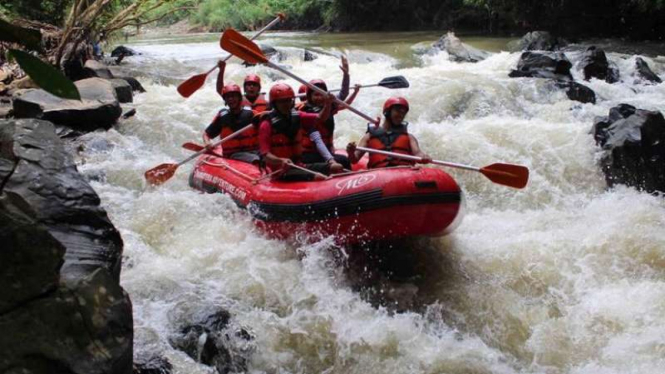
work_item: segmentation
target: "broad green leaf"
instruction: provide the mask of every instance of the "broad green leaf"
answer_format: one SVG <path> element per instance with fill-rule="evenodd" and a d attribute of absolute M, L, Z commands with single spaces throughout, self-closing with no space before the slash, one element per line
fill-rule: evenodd
<path fill-rule="evenodd" d="M 37 30 L 28 29 L 18 26 L 9 23 L 0 18 L 0 41 L 20 44 L 30 50 L 41 51 L 41 33 Z"/>
<path fill-rule="evenodd" d="M 56 96 L 66 99 L 70 99 L 81 100 L 80 95 L 77 88 L 72 81 L 65 77 L 63 73 L 52 66 L 42 61 L 38 58 L 26 52 L 12 49 L 10 52 L 18 64 L 37 85 L 46 91 Z"/>

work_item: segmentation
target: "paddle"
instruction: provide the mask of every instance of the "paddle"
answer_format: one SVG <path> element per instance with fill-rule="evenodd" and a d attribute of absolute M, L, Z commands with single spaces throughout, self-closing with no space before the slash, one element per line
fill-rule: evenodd
<path fill-rule="evenodd" d="M 192 160 L 198 156 L 206 152 L 208 148 L 212 149 L 218 145 L 237 136 L 254 125 L 250 124 L 214 143 L 207 148 L 203 147 L 191 156 L 176 164 L 170 163 L 165 163 L 158 166 L 145 172 L 144 176 L 149 183 L 155 186 L 163 184 L 173 176 L 178 167 Z M 189 149 L 191 148 L 185 147 Z"/>
<path fill-rule="evenodd" d="M 202 87 L 206 80 L 207 76 L 217 68 L 216 66 L 204 73 L 193 76 L 180 84 L 177 88 L 178 93 L 182 96 L 187 98 Z M 280 21 L 285 19 L 285 15 L 282 13 L 278 13 L 276 18 L 255 34 L 252 38 L 253 41 L 255 39 L 267 30 L 271 28 Z M 234 55 L 231 54 L 223 59 L 223 61 L 226 61 Z"/>
<path fill-rule="evenodd" d="M 519 189 L 524 188 L 528 182 L 529 172 L 528 168 L 518 165 L 499 163 L 495 163 L 481 168 L 460 164 L 442 161 L 434 160 L 430 163 L 465 170 L 480 172 L 493 182 L 499 184 Z M 372 153 L 376 153 L 398 158 L 416 161 L 422 161 L 421 157 L 385 151 L 362 147 L 356 147 L 357 150 Z"/>
<path fill-rule="evenodd" d="M 379 83 L 375 84 L 361 85 L 360 88 L 378 87 L 382 87 L 392 89 L 408 88 L 410 86 L 409 83 L 404 76 L 390 76 L 392 77 L 387 77 L 381 80 Z M 334 89 L 327 92 L 336 92 L 341 91 L 341 89 Z M 306 96 L 306 94 L 300 94 L 297 96 L 302 97 Z"/>
<path fill-rule="evenodd" d="M 312 89 L 326 96 L 328 93 L 320 88 L 313 85 L 294 74 L 269 61 L 257 45 L 233 29 L 229 29 L 224 32 L 221 41 L 221 45 L 224 50 L 250 63 L 257 64 L 264 64 L 294 79 Z M 339 105 L 348 109 L 372 123 L 376 123 L 377 120 L 354 108 L 338 98 L 333 99 Z"/>

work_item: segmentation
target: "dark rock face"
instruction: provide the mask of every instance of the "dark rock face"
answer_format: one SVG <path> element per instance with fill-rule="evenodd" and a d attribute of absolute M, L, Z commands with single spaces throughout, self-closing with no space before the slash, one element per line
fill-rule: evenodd
<path fill-rule="evenodd" d="M 592 78 L 596 78 L 602 80 L 604 80 L 609 83 L 614 83 L 619 81 L 620 74 L 617 67 L 609 62 L 604 51 L 593 46 L 591 46 L 586 51 L 580 63 L 581 66 L 584 73 L 584 79 L 588 81 Z"/>
<path fill-rule="evenodd" d="M 572 65 L 564 53 L 554 52 L 524 52 L 521 56 L 516 70 L 512 70 L 509 74 L 510 77 L 528 77 L 545 78 L 566 81 L 573 81 L 570 71 Z"/>
<path fill-rule="evenodd" d="M 154 357 L 139 357 L 135 359 L 133 367 L 133 374 L 172 374 L 172 366 L 170 362 L 166 359 L 161 357 L 156 356 Z"/>
<path fill-rule="evenodd" d="M 596 104 L 596 96 L 594 91 L 588 87 L 578 83 L 574 82 L 557 82 L 557 87 L 566 89 L 566 93 L 569 99 L 583 103 L 587 103 Z"/>
<path fill-rule="evenodd" d="M 608 117 L 600 119 L 593 127 L 592 131 L 596 141 L 605 151 L 601 164 L 609 187 L 619 184 L 629 185 L 648 192 L 665 192 L 665 132 L 665 119 L 660 112 L 637 109 L 630 105 L 622 104 L 611 109 Z"/>
<path fill-rule="evenodd" d="M 253 349 L 249 344 L 253 338 L 246 330 L 231 323 L 231 315 L 225 310 L 220 310 L 201 321 L 181 328 L 178 334 L 173 335 L 169 339 L 170 344 L 175 348 L 184 352 L 193 359 L 207 365 L 215 367 L 220 374 L 244 372 L 247 370 L 247 358 Z"/>
<path fill-rule="evenodd" d="M 141 55 L 138 52 L 130 48 L 123 46 L 118 46 L 111 52 L 111 56 L 114 57 L 118 57 L 121 55 L 128 56 Z"/>
<path fill-rule="evenodd" d="M 131 85 L 126 80 L 122 79 L 112 79 L 108 81 L 112 84 L 112 85 L 115 90 L 117 96 L 120 103 L 129 103 L 133 102 L 133 90 Z"/>
<path fill-rule="evenodd" d="M 639 78 L 645 81 L 652 83 L 662 83 L 662 79 L 655 74 L 649 67 L 648 65 L 642 58 L 638 57 L 636 60 L 636 73 Z"/>
<path fill-rule="evenodd" d="M 557 51 L 569 44 L 564 40 L 560 38 L 554 37 L 547 31 L 534 31 L 526 34 L 516 43 L 510 45 L 512 51 Z"/>
<path fill-rule="evenodd" d="M 463 43 L 459 38 L 457 38 L 453 32 L 448 32 L 447 34 L 442 36 L 438 41 L 433 44 L 434 50 L 447 52 L 450 56 L 450 60 L 457 62 L 476 62 L 481 61 L 490 56 L 490 53 L 485 51 L 480 50 Z"/>
<path fill-rule="evenodd" d="M 132 373 L 133 328 L 131 301 L 119 284 L 122 239 L 99 204 L 99 198 L 78 172 L 73 162 L 57 136 L 51 123 L 38 120 L 0 120 L 0 239 L 4 244 L 0 250 L 0 330 L 0 372 L 61 373 Z"/>
<path fill-rule="evenodd" d="M 114 77 L 113 75 L 106 65 L 93 59 L 90 59 L 85 62 L 84 68 L 85 76 L 89 78 L 97 77 L 107 79 L 113 79 Z"/>
<path fill-rule="evenodd" d="M 121 110 L 114 87 L 109 81 L 98 78 L 90 78 L 75 82 L 82 97 L 82 101 L 72 100 L 65 100 L 52 95 L 40 89 L 30 89 L 18 93 L 13 100 L 13 109 L 15 118 L 36 118 L 50 121 L 57 125 L 67 126 L 80 131 L 92 131 L 99 128 L 109 129 L 121 115 Z"/>
<path fill-rule="evenodd" d="M 318 56 L 306 50 L 304 50 L 304 61 L 307 62 L 312 61 L 318 58 Z"/>

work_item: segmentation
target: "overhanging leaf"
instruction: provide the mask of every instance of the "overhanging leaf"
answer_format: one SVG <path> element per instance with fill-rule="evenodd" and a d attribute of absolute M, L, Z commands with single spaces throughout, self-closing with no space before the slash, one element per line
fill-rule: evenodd
<path fill-rule="evenodd" d="M 0 41 L 20 44 L 30 50 L 41 51 L 41 33 L 37 30 L 29 29 L 14 25 L 7 22 L 0 18 Z"/>
<path fill-rule="evenodd" d="M 26 73 L 39 87 L 56 96 L 67 99 L 81 100 L 80 95 L 76 86 L 58 70 L 52 66 L 42 61 L 38 58 L 26 52 L 12 49 L 10 52 L 18 64 Z"/>

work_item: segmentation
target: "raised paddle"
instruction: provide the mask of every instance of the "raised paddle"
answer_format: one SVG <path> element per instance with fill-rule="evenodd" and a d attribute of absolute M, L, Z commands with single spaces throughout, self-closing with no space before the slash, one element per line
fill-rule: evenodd
<path fill-rule="evenodd" d="M 217 68 L 216 66 L 204 73 L 193 76 L 180 84 L 177 88 L 178 93 L 183 97 L 187 98 L 202 87 L 206 80 L 207 76 Z M 263 33 L 274 26 L 278 22 L 285 19 L 285 15 L 282 13 L 278 13 L 276 18 L 255 34 L 252 38 L 252 41 Z M 232 57 L 232 54 L 225 57 L 222 61 L 226 61 Z"/>
<path fill-rule="evenodd" d="M 178 167 L 190 161 L 200 155 L 204 153 L 209 149 L 213 148 L 220 144 L 237 136 L 246 130 L 253 126 L 253 123 L 242 128 L 218 141 L 212 144 L 207 148 L 204 147 L 191 156 L 176 164 L 170 163 L 165 163 L 146 171 L 144 175 L 149 184 L 156 186 L 162 184 L 171 178 L 174 174 Z M 185 147 L 189 149 L 191 148 Z"/>
<path fill-rule="evenodd" d="M 360 88 L 378 87 L 382 87 L 392 89 L 408 88 L 410 85 L 408 81 L 404 76 L 390 76 L 392 77 L 387 77 L 381 80 L 379 83 L 375 84 L 361 85 Z M 336 92 L 341 91 L 341 89 L 334 89 L 327 92 Z M 306 96 L 306 94 L 300 94 L 297 96 L 302 97 Z"/>
<path fill-rule="evenodd" d="M 264 64 L 294 79 L 312 89 L 324 95 L 329 94 L 320 88 L 313 85 L 287 70 L 269 61 L 257 45 L 233 29 L 227 29 L 222 36 L 221 43 L 222 48 L 228 52 L 252 64 Z M 333 99 L 339 105 L 351 111 L 372 123 L 376 123 L 376 119 L 369 116 L 354 108 L 338 98 Z"/>
<path fill-rule="evenodd" d="M 466 165 L 443 161 L 433 160 L 432 164 L 440 165 L 455 168 L 479 172 L 495 183 L 519 189 L 524 188 L 528 181 L 529 175 L 529 171 L 526 167 L 512 164 L 496 163 L 480 168 Z M 380 154 L 393 157 L 416 161 L 422 161 L 421 157 L 385 151 L 362 147 L 356 147 L 356 149 L 361 151 Z"/>

